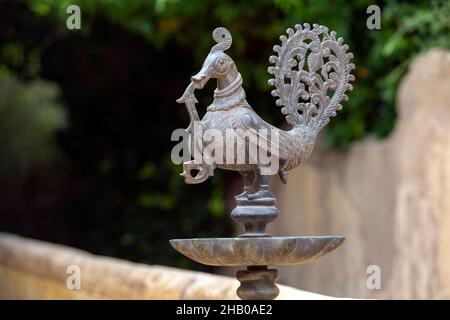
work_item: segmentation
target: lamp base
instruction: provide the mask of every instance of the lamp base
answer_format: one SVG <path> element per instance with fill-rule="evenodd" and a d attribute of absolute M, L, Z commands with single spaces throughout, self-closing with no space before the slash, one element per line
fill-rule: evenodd
<path fill-rule="evenodd" d="M 268 269 L 267 266 L 250 266 L 245 270 L 241 270 L 236 273 L 236 277 L 240 282 L 241 284 L 236 293 L 243 300 L 273 300 L 279 295 L 279 289 L 275 283 L 278 273 L 277 269 Z"/>

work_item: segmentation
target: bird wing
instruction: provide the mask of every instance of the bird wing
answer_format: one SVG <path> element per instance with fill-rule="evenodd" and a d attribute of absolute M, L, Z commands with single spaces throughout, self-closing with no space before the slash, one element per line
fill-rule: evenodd
<path fill-rule="evenodd" d="M 237 137 L 239 137 L 242 141 L 246 141 L 246 147 L 250 150 L 256 150 L 256 155 L 261 155 L 261 154 L 273 157 L 277 157 L 280 159 L 285 159 L 289 153 L 285 147 L 289 145 L 289 136 L 287 131 L 281 130 L 269 124 L 257 115 L 253 110 L 250 109 L 241 113 L 236 113 L 230 118 L 231 126 L 234 130 Z"/>

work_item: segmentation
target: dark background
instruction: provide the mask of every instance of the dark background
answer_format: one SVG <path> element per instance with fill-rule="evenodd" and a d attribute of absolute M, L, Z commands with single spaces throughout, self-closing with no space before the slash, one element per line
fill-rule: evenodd
<path fill-rule="evenodd" d="M 266 69 L 273 47 L 287 28 L 303 22 L 324 24 L 343 37 L 354 54 L 356 64 L 354 89 L 338 118 L 332 120 L 323 137 L 326 147 L 345 150 L 356 140 L 372 135 L 382 138 L 389 134 L 395 122 L 395 94 L 398 83 L 412 58 L 432 46 L 450 47 L 449 28 L 450 4 L 446 1 L 377 1 L 382 10 L 382 30 L 368 30 L 366 8 L 374 1 L 295 1 L 285 0 L 263 1 L 180 1 L 172 0 L 92 1 L 18 1 L 0 1 L 0 230 L 77 247 L 99 254 L 114 256 L 141 262 L 191 268 L 203 268 L 179 255 L 167 244 L 170 238 L 225 236 L 232 234 L 232 225 L 227 214 L 237 175 L 216 171 L 215 177 L 200 185 L 185 185 L 179 174 L 182 168 L 171 163 L 170 152 L 174 144 L 169 140 L 173 129 L 187 127 L 188 119 L 184 106 L 175 103 L 189 82 L 189 77 L 197 72 L 212 45 L 211 32 L 217 26 L 226 26 L 233 34 L 233 45 L 229 51 L 242 75 L 249 102 L 264 118 L 277 125 L 282 125 L 282 117 L 271 96 Z M 81 30 L 68 30 L 66 7 L 71 4 L 79 4 L 82 15 Z M 198 96 L 201 113 L 211 100 L 214 83 L 211 82 Z"/>

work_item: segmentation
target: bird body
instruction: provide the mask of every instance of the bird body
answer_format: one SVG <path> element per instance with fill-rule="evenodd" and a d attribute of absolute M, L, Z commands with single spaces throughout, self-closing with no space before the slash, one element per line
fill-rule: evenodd
<path fill-rule="evenodd" d="M 349 62 L 353 55 L 347 52 L 348 46 L 344 44 L 342 38 L 337 39 L 334 32 L 328 33 L 328 29 L 324 26 L 303 24 L 287 30 L 287 36 L 280 36 L 281 46 L 277 45 L 273 48 L 277 55 L 273 55 L 268 59 L 272 65 L 267 70 L 275 77 L 268 82 L 275 87 L 272 94 L 291 128 L 287 130 L 279 129 L 263 120 L 247 102 L 242 78 L 234 62 L 224 51 L 230 47 L 232 42 L 231 34 L 224 28 L 214 29 L 213 38 L 217 44 L 212 48 L 199 73 L 191 78 L 191 83 L 181 98 L 177 102 L 186 104 L 192 115 L 192 103 L 196 102 L 193 90 L 202 88 L 211 77 L 217 79 L 217 88 L 214 93 L 214 100 L 200 122 L 202 131 L 216 133 L 214 138 L 202 136 L 193 138 L 195 146 L 203 150 L 214 144 L 229 152 L 228 146 L 232 145 L 232 155 L 226 153 L 209 155 L 209 160 L 202 164 L 196 164 L 191 161 L 185 163 L 183 174 L 187 183 L 201 183 L 213 174 L 215 167 L 239 171 L 244 177 L 244 190 L 250 191 L 254 186 L 258 177 L 265 181 L 260 181 L 260 189 L 267 184 L 267 174 L 262 171 L 267 165 L 257 156 L 251 154 L 250 150 L 262 150 L 271 156 L 276 155 L 277 171 L 282 181 L 286 182 L 287 172 L 299 165 L 310 156 L 318 133 L 342 107 L 340 101 L 348 99 L 344 92 L 353 89 L 349 82 L 354 80 L 351 70 L 355 67 Z M 199 172 L 194 178 L 189 172 L 196 168 Z M 249 138 L 249 134 L 253 134 L 256 139 Z M 231 139 L 232 144 L 227 145 Z"/>

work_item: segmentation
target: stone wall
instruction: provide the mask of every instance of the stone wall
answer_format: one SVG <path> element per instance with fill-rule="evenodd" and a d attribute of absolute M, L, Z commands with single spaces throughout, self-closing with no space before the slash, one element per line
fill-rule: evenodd
<path fill-rule="evenodd" d="M 438 50 L 432 50 L 416 59 L 401 84 L 397 98 L 398 120 L 394 131 L 387 140 L 368 139 L 353 145 L 347 153 L 327 152 L 318 146 L 307 164 L 291 172 L 287 186 L 276 185 L 276 189 L 279 196 L 281 213 L 271 230 L 276 235 L 334 234 L 347 236 L 346 243 L 328 256 L 309 265 L 283 268 L 280 280 L 300 288 L 332 295 L 371 298 L 450 298 L 450 53 Z M 381 290 L 369 290 L 366 285 L 368 265 L 379 265 L 381 273 Z M 331 121 L 339 121 L 338 116 Z"/>
<path fill-rule="evenodd" d="M 0 299 L 237 299 L 235 292 L 238 286 L 238 282 L 232 278 L 160 266 L 149 266 L 111 258 L 96 256 L 80 250 L 63 246 L 23 238 L 10 234 L 0 233 Z M 280 285 L 280 299 L 330 299 L 332 298 Z M 67 268 L 70 264 L 79 266 L 81 277 L 81 290 L 69 290 L 66 284 L 68 278 L 71 274 L 66 274 Z"/>

